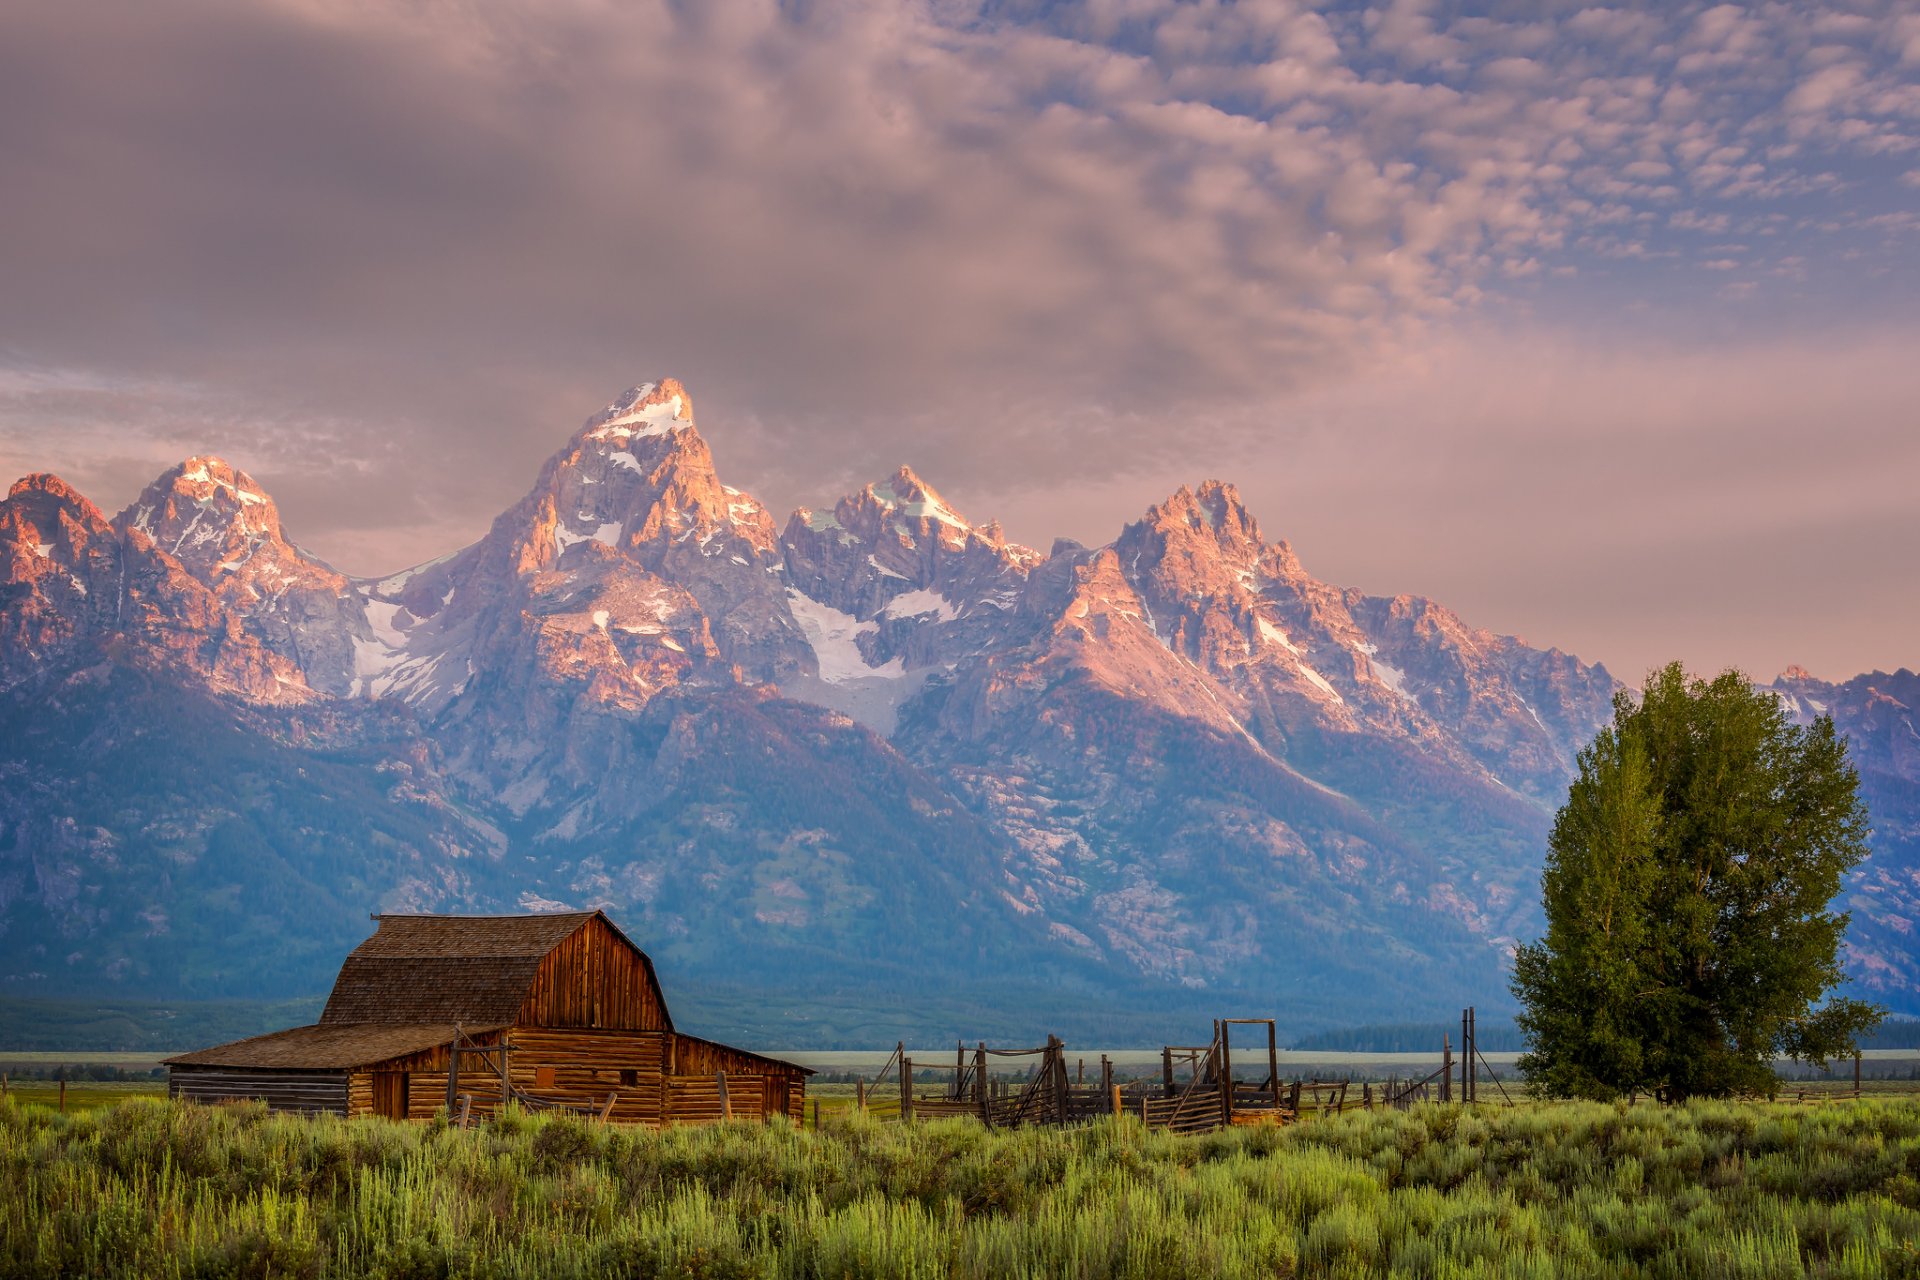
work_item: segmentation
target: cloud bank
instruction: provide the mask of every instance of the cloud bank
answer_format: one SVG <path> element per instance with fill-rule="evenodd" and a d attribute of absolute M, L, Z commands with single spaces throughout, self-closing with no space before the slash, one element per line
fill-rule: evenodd
<path fill-rule="evenodd" d="M 353 0 L 12 5 L 0 58 L 0 167 L 8 193 L 0 274 L 0 465 L 60 469 L 110 503 L 185 452 L 224 451 L 276 489 L 302 539 L 354 570 L 386 569 L 473 537 L 570 427 L 624 384 L 669 371 L 689 382 L 726 473 L 778 503 L 812 501 L 905 460 L 1026 536 L 1101 535 L 1190 473 L 1223 473 L 1284 502 L 1266 518 L 1313 562 L 1485 608 L 1500 623 L 1631 667 L 1630 644 L 1539 584 L 1525 548 L 1566 547 L 1554 581 L 1591 600 L 1653 540 L 1702 573 L 1755 508 L 1882 576 L 1899 571 L 1885 548 L 1920 534 L 1915 518 L 1807 495 L 1878 491 L 1917 382 L 1900 344 L 1914 337 L 1914 183 L 1920 171 L 1920 18 L 1908 4 L 1584 5 L 1027 3 L 357 3 Z M 1684 465 L 1658 504 L 1553 503 L 1556 489 L 1657 470 L 1661 453 L 1732 459 L 1726 470 Z M 1863 637 L 1836 622 L 1795 631 L 1785 661 L 1891 664 L 1908 624 Z M 1761 666 L 1772 658 L 1727 611 L 1698 647 Z M 1689 596 L 1683 575 L 1629 608 L 1662 637 Z M 1450 501 L 1459 548 L 1484 567 L 1463 576 L 1424 531 Z M 1436 490 L 1411 504 L 1398 475 L 1422 457 Z M 1299 498 L 1306 490 L 1354 495 L 1338 510 Z M 1774 392 L 1832 383 L 1827 400 Z"/>

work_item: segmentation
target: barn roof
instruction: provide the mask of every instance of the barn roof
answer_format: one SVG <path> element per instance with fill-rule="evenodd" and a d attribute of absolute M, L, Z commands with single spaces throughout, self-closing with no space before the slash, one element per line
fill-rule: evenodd
<path fill-rule="evenodd" d="M 376 932 L 352 951 L 343 964 L 320 1020 L 320 1026 L 373 1023 L 417 1025 L 455 1023 L 465 1026 L 504 1025 L 514 1022 L 527 997 L 543 958 L 588 922 L 597 918 L 638 955 L 669 1030 L 673 1025 L 651 961 L 600 911 L 508 916 L 380 915 Z"/>
<path fill-rule="evenodd" d="M 455 1027 L 444 1024 L 311 1025 L 289 1029 L 164 1059 L 168 1066 L 194 1066 L 342 1070 L 373 1064 L 446 1045 L 454 1038 Z M 461 1027 L 469 1035 L 499 1028 Z"/>

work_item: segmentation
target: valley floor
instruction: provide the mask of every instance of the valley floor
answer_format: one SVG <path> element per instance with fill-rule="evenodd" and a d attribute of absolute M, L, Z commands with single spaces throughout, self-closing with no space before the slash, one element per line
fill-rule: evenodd
<path fill-rule="evenodd" d="M 62 1116 L 41 1105 L 0 1104 L 0 1275 L 884 1277 L 1585 1276 L 1912 1276 L 1920 1268 L 1920 1102 L 1877 1098 L 1820 1105 L 1704 1103 L 1675 1108 L 1559 1104 L 1465 1113 L 1453 1107 L 1350 1114 L 1291 1126 L 1187 1138 L 1148 1133 L 1131 1120 L 1068 1130 L 985 1131 L 968 1120 L 899 1127 L 854 1120 L 818 1130 L 740 1125 L 651 1133 L 516 1116 L 472 1130 L 270 1116 L 257 1106 L 193 1107 L 146 1099 Z"/>

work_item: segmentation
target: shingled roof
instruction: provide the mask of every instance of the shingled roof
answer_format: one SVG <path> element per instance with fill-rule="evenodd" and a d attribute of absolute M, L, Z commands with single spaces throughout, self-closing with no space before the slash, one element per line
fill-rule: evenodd
<path fill-rule="evenodd" d="M 336 1026 L 314 1025 L 293 1028 L 164 1059 L 168 1065 L 325 1070 L 342 1070 L 382 1062 L 451 1043 L 456 1031 L 452 1025 L 345 1024 Z M 497 1029 L 466 1026 L 461 1030 L 469 1035 Z"/>
<path fill-rule="evenodd" d="M 379 915 L 377 931 L 347 956 L 318 1025 L 367 1024 L 458 1024 L 472 1027 L 507 1025 L 517 1020 L 543 958 L 590 920 L 599 917 L 628 947 L 634 944 L 599 911 L 508 916 Z M 650 983 L 670 1030 L 671 1020 L 650 960 L 640 953 Z"/>

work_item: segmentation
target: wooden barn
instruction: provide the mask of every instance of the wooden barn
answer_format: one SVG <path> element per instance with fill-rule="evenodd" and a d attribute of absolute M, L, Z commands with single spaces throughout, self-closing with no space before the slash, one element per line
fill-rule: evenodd
<path fill-rule="evenodd" d="M 167 1059 L 171 1096 L 207 1101 L 257 1097 L 275 1109 L 425 1119 L 442 1107 L 479 1116 L 497 1111 L 506 1096 L 530 1108 L 560 1106 L 625 1122 L 655 1126 L 801 1114 L 808 1069 L 676 1031 L 650 959 L 600 911 L 509 916 L 381 915 L 376 932 L 346 958 L 319 1022 Z"/>

